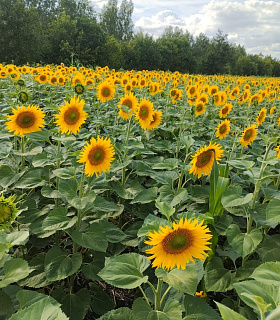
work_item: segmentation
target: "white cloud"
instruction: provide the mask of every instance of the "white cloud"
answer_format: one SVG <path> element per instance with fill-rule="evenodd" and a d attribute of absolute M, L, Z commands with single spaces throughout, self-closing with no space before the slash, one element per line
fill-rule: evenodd
<path fill-rule="evenodd" d="M 183 1 L 177 1 L 169 2 L 171 5 L 162 11 L 160 5 L 156 11 L 151 11 L 147 14 L 143 15 L 146 11 L 142 11 L 142 16 L 135 21 L 135 31 L 140 28 L 145 32 L 152 34 L 156 37 L 160 36 L 167 26 L 177 26 L 188 31 L 195 36 L 200 33 L 204 33 L 209 37 L 215 36 L 219 28 L 223 33 L 228 35 L 228 40 L 234 43 L 242 45 L 245 47 L 247 53 L 262 53 L 280 59 L 280 1 L 274 1 L 256 0 L 234 1 L 226 0 L 224 1 L 213 0 L 209 1 L 204 1 L 197 13 L 189 14 L 187 8 L 179 10 L 178 7 L 182 9 Z M 146 3 L 143 5 L 148 6 L 148 1 L 141 1 Z M 164 1 L 166 6 L 167 1 Z"/>

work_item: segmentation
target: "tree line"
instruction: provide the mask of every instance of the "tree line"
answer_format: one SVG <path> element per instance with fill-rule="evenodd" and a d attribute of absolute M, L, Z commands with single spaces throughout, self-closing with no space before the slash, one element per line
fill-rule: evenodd
<path fill-rule="evenodd" d="M 160 37 L 156 39 L 142 31 L 134 32 L 132 17 L 134 7 L 132 0 L 122 0 L 120 4 L 115 0 L 108 0 L 101 13 L 97 13 L 89 0 L 0 0 L 0 61 L 6 63 L 22 64 L 39 62 L 45 64 L 58 64 L 63 62 L 67 65 L 83 65 L 91 67 L 106 65 L 110 68 L 120 69 L 151 70 L 165 70 L 196 74 L 224 74 L 243 75 L 280 76 L 280 61 L 269 56 L 247 54 L 245 48 L 242 46 L 229 43 L 227 36 L 222 31 L 218 30 L 215 36 L 210 39 L 204 34 L 194 37 L 188 32 L 176 27 L 168 27 Z"/>

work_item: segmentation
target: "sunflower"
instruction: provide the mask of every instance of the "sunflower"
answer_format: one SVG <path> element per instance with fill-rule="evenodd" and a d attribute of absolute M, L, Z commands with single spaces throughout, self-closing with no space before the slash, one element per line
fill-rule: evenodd
<path fill-rule="evenodd" d="M 60 113 L 55 115 L 56 120 L 55 123 L 60 127 L 60 131 L 63 133 L 67 133 L 68 134 L 72 133 L 76 134 L 79 130 L 81 126 L 85 121 L 87 117 L 87 113 L 83 110 L 84 103 L 85 103 L 83 99 L 79 101 L 79 97 L 74 97 L 70 98 L 70 103 L 64 100 L 65 104 L 66 105 L 61 105 L 60 109 Z"/>
<path fill-rule="evenodd" d="M 202 101 L 197 101 L 195 107 L 195 115 L 198 116 L 205 113 L 206 110 L 205 105 Z"/>
<path fill-rule="evenodd" d="M 7 198 L 5 198 L 3 194 L 2 194 L 0 198 L 0 230 L 3 229 L 7 231 L 9 230 L 9 228 L 14 221 L 18 213 L 18 209 L 16 207 L 16 201 L 15 203 L 16 196 L 14 195 Z"/>
<path fill-rule="evenodd" d="M 118 106 L 119 110 L 119 115 L 122 119 L 126 120 L 131 117 L 133 112 L 135 112 L 137 108 L 138 102 L 137 98 L 135 97 L 133 93 L 130 93 L 121 98 Z M 130 110 L 127 112 L 122 109 L 122 106 L 125 106 L 129 108 Z"/>
<path fill-rule="evenodd" d="M 97 88 L 97 97 L 99 101 L 105 102 L 110 100 L 114 98 L 115 91 L 115 87 L 114 86 L 111 82 L 107 81 L 104 81 L 100 83 Z"/>
<path fill-rule="evenodd" d="M 27 92 L 23 91 L 21 91 L 20 93 L 19 91 L 18 98 L 21 103 L 25 103 L 29 100 L 29 96 Z"/>
<path fill-rule="evenodd" d="M 169 270 L 175 267 L 179 269 L 185 270 L 187 262 L 195 262 L 194 258 L 203 261 L 208 254 L 204 251 L 211 250 L 207 245 L 211 244 L 209 241 L 213 235 L 208 234 L 210 231 L 207 226 L 203 226 L 203 221 L 193 220 L 193 221 L 181 218 L 178 223 L 173 222 L 171 226 L 167 225 L 164 227 L 160 227 L 160 231 L 149 232 L 148 235 L 149 239 L 145 241 L 146 244 L 154 246 L 145 252 L 152 255 L 148 257 L 149 260 L 154 259 L 152 266 Z"/>
<path fill-rule="evenodd" d="M 152 122 L 153 120 L 153 115 L 154 111 L 153 107 L 153 103 L 151 102 L 147 99 L 141 99 L 141 100 L 136 113 L 135 119 L 138 120 L 140 125 L 143 130 L 147 129 L 151 121 Z"/>
<path fill-rule="evenodd" d="M 193 157 L 192 161 L 191 162 L 192 166 L 189 172 L 193 174 L 198 176 L 199 179 L 202 175 L 209 175 L 212 169 L 212 167 L 214 163 L 214 157 L 216 160 L 218 164 L 220 160 L 223 152 L 222 147 L 218 144 L 214 143 L 213 145 L 210 141 L 210 144 L 207 146 L 205 146 L 198 150 Z"/>
<path fill-rule="evenodd" d="M 19 135 L 23 137 L 25 134 L 40 131 L 44 124 L 44 114 L 42 110 L 37 106 L 33 105 L 29 105 L 26 107 L 22 106 L 22 107 L 17 106 L 17 109 L 12 109 L 14 115 L 8 116 L 9 120 L 5 123 L 6 129 L 10 132 L 14 131 L 14 135 Z"/>
<path fill-rule="evenodd" d="M 269 112 L 271 116 L 273 114 L 276 108 L 276 106 L 272 106 L 274 107 L 271 107 Z"/>
<path fill-rule="evenodd" d="M 162 116 L 162 112 L 163 111 L 155 110 L 153 114 L 153 119 L 147 127 L 148 130 L 152 130 L 159 126 L 160 122 L 161 124 Z"/>
<path fill-rule="evenodd" d="M 76 84 L 74 88 L 75 92 L 79 95 L 79 94 L 83 94 L 85 90 L 85 88 L 83 84 L 79 83 L 77 84 Z"/>
<path fill-rule="evenodd" d="M 220 138 L 218 139 L 222 139 L 224 138 L 229 134 L 230 130 L 230 122 L 229 120 L 225 120 L 223 121 L 218 125 L 217 130 L 216 137 Z"/>
<path fill-rule="evenodd" d="M 196 97 L 198 93 L 197 88 L 195 85 L 191 85 L 188 89 L 188 87 L 186 88 L 187 92 L 187 95 L 189 99 Z"/>
<path fill-rule="evenodd" d="M 48 80 L 49 76 L 47 74 L 43 73 L 41 73 L 41 75 L 40 73 L 36 79 L 37 79 L 37 80 L 40 84 L 44 84 L 48 82 Z"/>
<path fill-rule="evenodd" d="M 248 127 L 244 129 L 244 130 L 241 136 L 240 141 L 240 142 L 243 147 L 247 147 L 246 146 L 254 141 L 257 135 L 258 131 L 255 124 L 253 125 Z"/>
<path fill-rule="evenodd" d="M 238 87 L 236 87 L 230 92 L 229 97 L 229 98 L 233 100 L 236 99 L 240 92 L 240 88 Z"/>
<path fill-rule="evenodd" d="M 262 124 L 264 122 L 267 112 L 268 111 L 264 108 L 261 108 L 261 109 L 256 119 L 256 121 L 258 126 Z"/>
<path fill-rule="evenodd" d="M 276 155 L 277 159 L 280 159 L 280 145 L 279 145 L 274 149 L 277 153 L 277 157 Z"/>
<path fill-rule="evenodd" d="M 226 118 L 228 114 L 229 114 L 232 109 L 232 107 L 233 107 L 231 103 L 228 103 L 226 104 L 220 109 L 219 114 L 220 118 Z"/>
<path fill-rule="evenodd" d="M 103 139 L 98 136 L 97 141 L 95 138 L 91 138 L 90 143 L 87 142 L 82 151 L 79 157 L 78 163 L 85 163 L 85 172 L 87 176 L 91 176 L 96 175 L 96 178 L 101 172 L 105 172 L 110 169 L 110 165 L 114 158 L 114 150 L 110 139 L 108 138 Z"/>

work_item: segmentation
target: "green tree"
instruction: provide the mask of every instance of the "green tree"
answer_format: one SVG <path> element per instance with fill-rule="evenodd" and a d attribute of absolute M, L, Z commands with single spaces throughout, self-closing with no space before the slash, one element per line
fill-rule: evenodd
<path fill-rule="evenodd" d="M 134 6 L 131 0 L 127 1 L 128 0 L 123 0 L 118 11 L 118 17 L 117 22 L 118 20 L 118 30 L 119 38 L 120 40 L 129 41 L 133 38 L 133 29 L 134 25 L 132 20 L 132 16 L 134 8 Z"/>
<path fill-rule="evenodd" d="M 0 52 L 1 60 L 7 62 L 13 62 L 17 64 L 22 64 L 27 62 L 40 61 L 44 50 L 45 40 L 38 14 L 34 8 L 35 7 L 26 8 L 24 0 L 9 0 L 0 2 Z"/>
<path fill-rule="evenodd" d="M 208 50 L 210 44 L 210 40 L 205 34 L 201 33 L 196 37 L 196 38 L 193 43 L 192 47 L 193 63 L 193 72 L 196 73 L 204 73 L 206 68 L 206 62 L 207 58 L 206 54 Z"/>
<path fill-rule="evenodd" d="M 99 55 L 98 64 L 102 66 L 108 66 L 109 68 L 113 68 L 117 69 L 122 68 L 127 68 L 124 64 L 124 58 L 122 54 L 122 47 L 119 41 L 116 40 L 114 36 L 108 36 L 107 39 L 106 43 L 101 47 L 99 51 Z"/>

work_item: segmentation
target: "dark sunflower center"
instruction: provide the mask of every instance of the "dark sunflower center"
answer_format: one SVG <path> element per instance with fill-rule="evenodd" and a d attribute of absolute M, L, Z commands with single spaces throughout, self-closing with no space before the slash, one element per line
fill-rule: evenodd
<path fill-rule="evenodd" d="M 228 108 L 226 107 L 225 106 L 222 110 L 222 114 L 226 114 L 228 112 Z"/>
<path fill-rule="evenodd" d="M 197 158 L 196 165 L 198 168 L 202 168 L 206 166 L 211 160 L 214 155 L 214 151 L 212 150 L 207 150 L 200 154 Z"/>
<path fill-rule="evenodd" d="M 250 138 L 252 135 L 252 130 L 250 129 L 246 131 L 244 135 L 244 139 L 245 141 L 249 139 L 250 139 Z"/>
<path fill-rule="evenodd" d="M 185 229 L 178 229 L 165 237 L 162 243 L 163 244 L 163 248 L 167 253 L 172 254 L 179 254 L 183 252 L 189 247 L 192 245 L 193 239 L 192 235 L 190 231 Z"/>
<path fill-rule="evenodd" d="M 130 108 L 131 110 L 132 106 L 132 102 L 128 99 L 124 100 L 122 104 Z"/>
<path fill-rule="evenodd" d="M 89 163 L 90 161 L 91 165 L 97 165 L 101 163 L 103 161 L 105 154 L 103 150 L 99 148 L 92 148 L 88 155 Z"/>
<path fill-rule="evenodd" d="M 27 128 L 32 127 L 35 121 L 34 114 L 32 112 L 28 111 L 24 111 L 19 114 L 16 120 L 17 125 L 22 128 Z"/>
<path fill-rule="evenodd" d="M 202 111 L 203 108 L 202 105 L 197 105 L 196 109 L 198 112 Z"/>
<path fill-rule="evenodd" d="M 190 92 L 192 95 L 195 91 L 195 88 L 192 87 L 190 90 Z"/>
<path fill-rule="evenodd" d="M 70 108 L 65 112 L 64 116 L 64 120 L 68 125 L 72 125 L 76 124 L 80 117 L 80 113 L 79 112 L 76 108 L 72 107 L 73 108 Z"/>
<path fill-rule="evenodd" d="M 108 88 L 104 88 L 102 91 L 102 95 L 105 97 L 109 97 L 110 95 L 110 89 Z"/>
<path fill-rule="evenodd" d="M 142 107 L 139 113 L 141 118 L 143 119 L 147 118 L 149 113 L 147 108 L 146 107 Z"/>
<path fill-rule="evenodd" d="M 226 132 L 226 125 L 222 125 L 219 129 L 220 134 L 222 134 Z"/>

